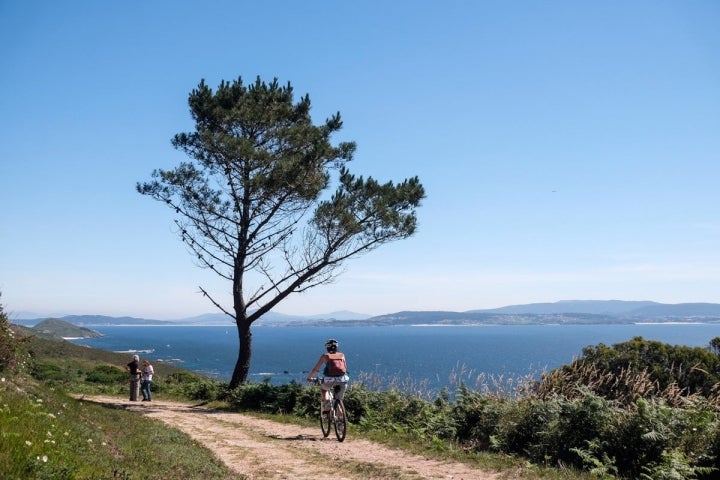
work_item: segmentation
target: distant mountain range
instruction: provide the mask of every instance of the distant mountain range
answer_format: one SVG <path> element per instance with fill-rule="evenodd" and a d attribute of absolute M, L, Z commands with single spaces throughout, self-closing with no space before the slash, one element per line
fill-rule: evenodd
<path fill-rule="evenodd" d="M 256 325 L 289 326 L 325 326 L 332 325 L 355 326 L 408 325 L 426 324 L 431 325 L 565 324 L 617 324 L 647 322 L 651 323 L 668 322 L 689 322 L 720 323 L 720 304 L 710 303 L 696 303 L 664 304 L 650 301 L 586 300 L 570 300 L 551 303 L 539 303 L 507 306 L 495 309 L 473 310 L 464 312 L 444 311 L 406 311 L 376 316 L 344 311 L 305 316 L 289 315 L 269 312 Z M 115 317 L 96 315 L 71 315 L 58 318 L 77 326 L 126 325 L 231 325 L 233 319 L 223 313 L 210 313 L 198 316 L 168 321 L 129 317 Z M 49 317 L 27 318 L 18 314 L 11 318 L 12 323 L 29 326 L 39 323 Z"/>
<path fill-rule="evenodd" d="M 100 315 L 70 315 L 55 317 L 36 317 L 31 314 L 11 314 L 11 322 L 17 324 L 25 326 L 32 326 L 48 319 L 59 319 L 77 326 L 122 325 L 144 325 L 171 326 L 184 325 L 188 326 L 201 325 L 231 325 L 233 321 L 229 316 L 222 313 L 210 313 L 197 316 L 174 320 L 161 320 L 133 317 L 116 317 Z M 289 315 L 272 312 L 267 313 L 256 325 L 282 325 L 300 323 L 306 324 L 318 321 L 325 322 L 359 321 L 371 318 L 371 315 L 344 311 L 339 311 L 326 314 L 320 314 L 303 316 Z"/>

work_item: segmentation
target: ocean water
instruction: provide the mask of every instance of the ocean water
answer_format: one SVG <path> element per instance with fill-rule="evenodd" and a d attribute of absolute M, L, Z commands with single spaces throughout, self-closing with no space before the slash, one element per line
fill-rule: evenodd
<path fill-rule="evenodd" d="M 471 388 L 480 387 L 488 377 L 506 379 L 534 377 L 567 363 L 580 356 L 584 347 L 601 343 L 610 345 L 628 340 L 636 336 L 671 344 L 694 346 L 707 346 L 712 338 L 720 336 L 720 324 L 636 324 L 629 325 L 422 326 L 376 327 L 254 327 L 253 332 L 253 346 L 250 380 L 259 382 L 268 379 L 274 384 L 301 382 L 323 352 L 325 339 L 334 338 L 340 340 L 340 350 L 345 353 L 351 378 L 371 378 L 380 383 L 393 381 L 411 389 L 419 386 L 428 391 L 455 386 L 459 379 Z M 90 327 L 104 334 L 101 338 L 76 340 L 72 342 L 112 351 L 134 353 L 157 362 L 166 362 L 222 380 L 229 380 L 237 359 L 239 342 L 234 325 L 224 326 L 104 326 Z"/>

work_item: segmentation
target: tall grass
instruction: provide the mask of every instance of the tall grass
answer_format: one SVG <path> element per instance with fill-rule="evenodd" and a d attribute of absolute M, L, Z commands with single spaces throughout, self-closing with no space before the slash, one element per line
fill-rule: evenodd
<path fill-rule="evenodd" d="M 3 479 L 91 479 L 96 480 L 121 478 L 126 480 L 154 478 L 173 479 L 236 479 L 219 460 L 185 434 L 165 427 L 162 423 L 119 409 L 106 408 L 95 404 L 76 400 L 59 391 L 51 389 L 30 379 L 21 377 L 11 380 L 6 377 L 0 378 L 0 422 L 2 429 L 0 436 L 0 469 Z"/>

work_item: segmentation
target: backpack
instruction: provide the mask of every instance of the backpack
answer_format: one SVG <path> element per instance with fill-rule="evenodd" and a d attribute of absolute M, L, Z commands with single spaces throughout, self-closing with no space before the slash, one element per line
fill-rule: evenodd
<path fill-rule="evenodd" d="M 346 365 L 344 357 L 334 358 L 331 357 L 326 363 L 325 370 L 324 372 L 326 376 L 343 376 L 346 372 Z"/>

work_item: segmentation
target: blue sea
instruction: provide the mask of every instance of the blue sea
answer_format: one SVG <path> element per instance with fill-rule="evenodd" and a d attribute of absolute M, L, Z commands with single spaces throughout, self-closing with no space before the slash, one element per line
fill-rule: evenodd
<path fill-rule="evenodd" d="M 628 325 L 419 326 L 377 327 L 254 327 L 250 380 L 256 382 L 268 379 L 273 385 L 292 381 L 303 382 L 306 375 L 323 352 L 325 339 L 337 338 L 348 362 L 351 378 L 373 380 L 380 389 L 390 382 L 406 390 L 420 389 L 432 392 L 445 387 L 454 388 L 460 380 L 471 388 L 481 388 L 488 378 L 510 380 L 533 377 L 570 362 L 581 355 L 583 347 L 602 343 L 609 345 L 626 341 L 636 336 L 671 344 L 694 346 L 707 346 L 710 340 L 720 335 L 720 324 L 634 324 Z M 101 338 L 73 340 L 74 343 L 117 352 L 137 353 L 156 362 L 166 362 L 225 381 L 230 379 L 238 354 L 238 337 L 234 325 L 224 326 L 100 326 L 91 328 L 103 334 Z"/>

